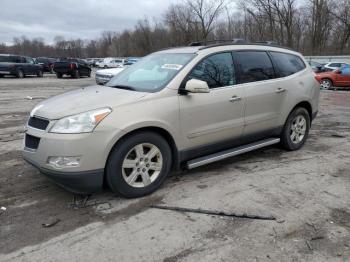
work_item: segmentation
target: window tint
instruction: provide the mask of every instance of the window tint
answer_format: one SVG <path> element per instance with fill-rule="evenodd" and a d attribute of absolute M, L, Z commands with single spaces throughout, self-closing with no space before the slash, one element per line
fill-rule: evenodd
<path fill-rule="evenodd" d="M 283 77 L 291 75 L 304 69 L 305 65 L 301 58 L 297 56 L 290 54 L 274 52 L 270 52 L 271 55 L 278 69 L 279 75 L 281 77 Z"/>
<path fill-rule="evenodd" d="M 274 71 L 272 63 L 269 57 L 266 52 L 256 51 L 244 51 L 240 52 L 234 52 L 234 59 L 236 59 L 239 66 L 240 72 L 240 83 L 246 83 L 250 82 L 266 80 L 274 78 Z"/>
<path fill-rule="evenodd" d="M 232 57 L 231 53 L 219 53 L 206 58 L 195 67 L 189 75 L 188 79 L 196 79 L 201 80 L 207 82 L 209 88 L 215 88 L 234 85 L 236 82 L 234 74 L 234 70 Z"/>
<path fill-rule="evenodd" d="M 341 64 L 339 63 L 332 63 L 328 66 L 333 67 L 341 67 Z"/>

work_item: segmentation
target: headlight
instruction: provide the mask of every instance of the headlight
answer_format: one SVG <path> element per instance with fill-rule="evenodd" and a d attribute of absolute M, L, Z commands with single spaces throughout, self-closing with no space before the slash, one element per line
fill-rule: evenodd
<path fill-rule="evenodd" d="M 50 132 L 53 133 L 85 133 L 92 132 L 97 125 L 112 111 L 110 108 L 101 108 L 103 109 L 98 109 L 66 117 L 63 118 L 57 121 L 51 129 Z"/>

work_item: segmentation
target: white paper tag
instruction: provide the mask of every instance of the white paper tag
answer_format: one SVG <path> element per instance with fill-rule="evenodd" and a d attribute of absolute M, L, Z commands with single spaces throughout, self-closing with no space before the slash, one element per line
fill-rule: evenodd
<path fill-rule="evenodd" d="M 160 67 L 163 69 L 178 70 L 180 70 L 182 67 L 182 65 L 176 64 L 165 64 Z"/>

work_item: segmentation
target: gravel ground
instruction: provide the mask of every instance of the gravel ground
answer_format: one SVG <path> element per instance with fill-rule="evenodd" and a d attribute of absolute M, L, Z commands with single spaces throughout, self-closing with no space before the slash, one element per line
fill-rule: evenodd
<path fill-rule="evenodd" d="M 308 141 L 300 151 L 287 152 L 273 146 L 189 171 L 172 174 L 161 189 L 150 196 L 138 199 L 127 200 L 116 196 L 107 189 L 86 199 L 67 192 L 54 184 L 21 159 L 21 149 L 24 125 L 30 110 L 41 100 L 78 87 L 94 84 L 94 78 L 70 79 L 57 79 L 50 74 L 42 78 L 0 79 L 0 206 L 7 210 L 0 209 L 0 261 L 137 261 L 350 261 L 350 91 L 322 91 L 320 113 L 313 124 Z M 275 216 L 277 221 L 183 212 L 151 208 L 152 204 L 188 208 L 197 208 L 231 213 L 264 216 Z"/>

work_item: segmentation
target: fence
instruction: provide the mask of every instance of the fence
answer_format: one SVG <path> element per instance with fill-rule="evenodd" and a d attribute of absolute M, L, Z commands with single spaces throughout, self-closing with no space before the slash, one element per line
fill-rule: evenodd
<path fill-rule="evenodd" d="M 312 61 L 321 63 L 336 62 L 346 63 L 350 64 L 350 55 L 345 55 L 347 56 L 305 56 L 306 60 L 308 61 Z"/>

